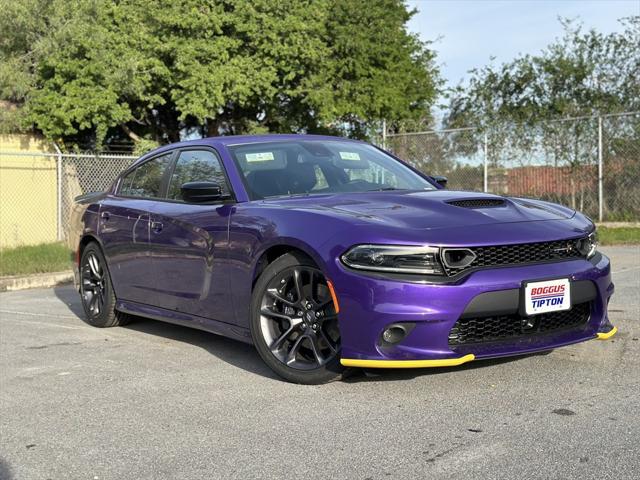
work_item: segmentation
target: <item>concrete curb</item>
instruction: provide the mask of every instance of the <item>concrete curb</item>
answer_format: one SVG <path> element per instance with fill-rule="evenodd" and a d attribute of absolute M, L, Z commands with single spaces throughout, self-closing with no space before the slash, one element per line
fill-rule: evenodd
<path fill-rule="evenodd" d="M 58 272 L 37 274 L 17 276 L 12 276 L 0 277 L 0 292 L 22 290 L 36 288 L 49 288 L 61 284 L 72 283 L 74 276 L 72 271 L 65 271 L 63 272 Z"/>

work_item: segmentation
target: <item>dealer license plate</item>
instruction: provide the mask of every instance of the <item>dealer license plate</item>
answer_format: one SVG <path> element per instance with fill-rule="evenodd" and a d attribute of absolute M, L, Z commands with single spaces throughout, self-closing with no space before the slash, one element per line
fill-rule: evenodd
<path fill-rule="evenodd" d="M 570 287 L 570 283 L 568 278 L 526 283 L 524 287 L 525 314 L 530 315 L 535 315 L 549 312 L 569 310 L 571 308 Z"/>

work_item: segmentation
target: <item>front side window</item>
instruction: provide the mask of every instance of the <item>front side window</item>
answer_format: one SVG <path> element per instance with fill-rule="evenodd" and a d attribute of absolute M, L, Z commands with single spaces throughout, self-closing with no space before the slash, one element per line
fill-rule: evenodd
<path fill-rule="evenodd" d="M 390 190 L 435 190 L 434 186 L 422 177 L 392 157 L 370 145 L 361 143 L 342 141 L 277 141 L 230 146 L 229 149 L 243 177 L 251 198 L 255 200 L 268 197 L 301 194 L 345 193 L 356 192 Z"/>
<path fill-rule="evenodd" d="M 161 197 L 162 180 L 166 169 L 171 164 L 172 153 L 167 153 L 146 162 L 128 174 L 123 179 L 120 194 L 124 196 L 151 198 L 157 198 Z"/>
<path fill-rule="evenodd" d="M 176 164 L 169 183 L 168 193 L 167 197 L 172 200 L 182 200 L 181 187 L 184 184 L 190 182 L 210 182 L 218 184 L 224 197 L 230 193 L 222 166 L 217 156 L 211 150 L 187 150 L 181 152 Z"/>

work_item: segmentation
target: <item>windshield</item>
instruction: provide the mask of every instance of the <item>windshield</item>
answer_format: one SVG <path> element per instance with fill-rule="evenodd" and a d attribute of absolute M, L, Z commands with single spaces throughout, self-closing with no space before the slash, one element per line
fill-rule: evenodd
<path fill-rule="evenodd" d="M 243 176 L 250 197 L 255 200 L 268 197 L 307 194 L 341 193 L 392 190 L 436 190 L 432 184 L 392 157 L 370 145 L 361 143 L 338 141 L 277 141 L 230 146 L 229 150 Z"/>

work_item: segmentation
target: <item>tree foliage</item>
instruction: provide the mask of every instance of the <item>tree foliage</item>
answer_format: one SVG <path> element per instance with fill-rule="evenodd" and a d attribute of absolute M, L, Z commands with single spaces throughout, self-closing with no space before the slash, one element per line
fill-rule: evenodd
<path fill-rule="evenodd" d="M 465 135 L 478 136 L 488 133 L 492 151 L 510 152 L 514 150 L 529 151 L 537 147 L 546 155 L 554 158 L 556 162 L 567 162 L 573 166 L 593 157 L 592 151 L 597 134 L 597 121 L 570 122 L 554 121 L 558 119 L 640 110 L 640 15 L 621 20 L 622 31 L 604 35 L 594 30 L 584 31 L 580 25 L 568 20 L 561 20 L 564 27 L 564 36 L 551 44 L 538 55 L 523 55 L 498 66 L 490 65 L 470 72 L 470 78 L 467 86 L 457 88 L 451 95 L 450 108 L 444 123 L 448 128 L 467 127 L 479 127 Z M 471 145 L 475 142 L 462 142 Z M 501 160 L 493 157 L 494 162 Z"/>
<path fill-rule="evenodd" d="M 73 141 L 92 139 L 98 145 L 111 138 L 125 135 L 137 141 L 176 142 L 185 131 L 206 135 L 253 132 L 337 132 L 355 136 L 366 136 L 382 117 L 392 120 L 425 117 L 438 92 L 439 78 L 432 49 L 407 31 L 406 25 L 412 14 L 401 0 L 120 0 L 0 0 L 0 98 L 19 107 L 12 113 L 26 126 L 32 125 L 51 138 Z"/>
<path fill-rule="evenodd" d="M 448 127 L 486 125 L 497 122 L 530 122 L 545 118 L 557 118 L 640 110 L 640 16 L 621 20 L 625 30 L 605 35 L 594 30 L 583 32 L 581 26 L 567 20 L 562 20 L 565 31 L 564 36 L 550 45 L 538 55 L 525 55 L 496 67 L 491 65 L 470 72 L 471 76 L 467 88 L 459 87 L 452 96 L 447 122 Z"/>

